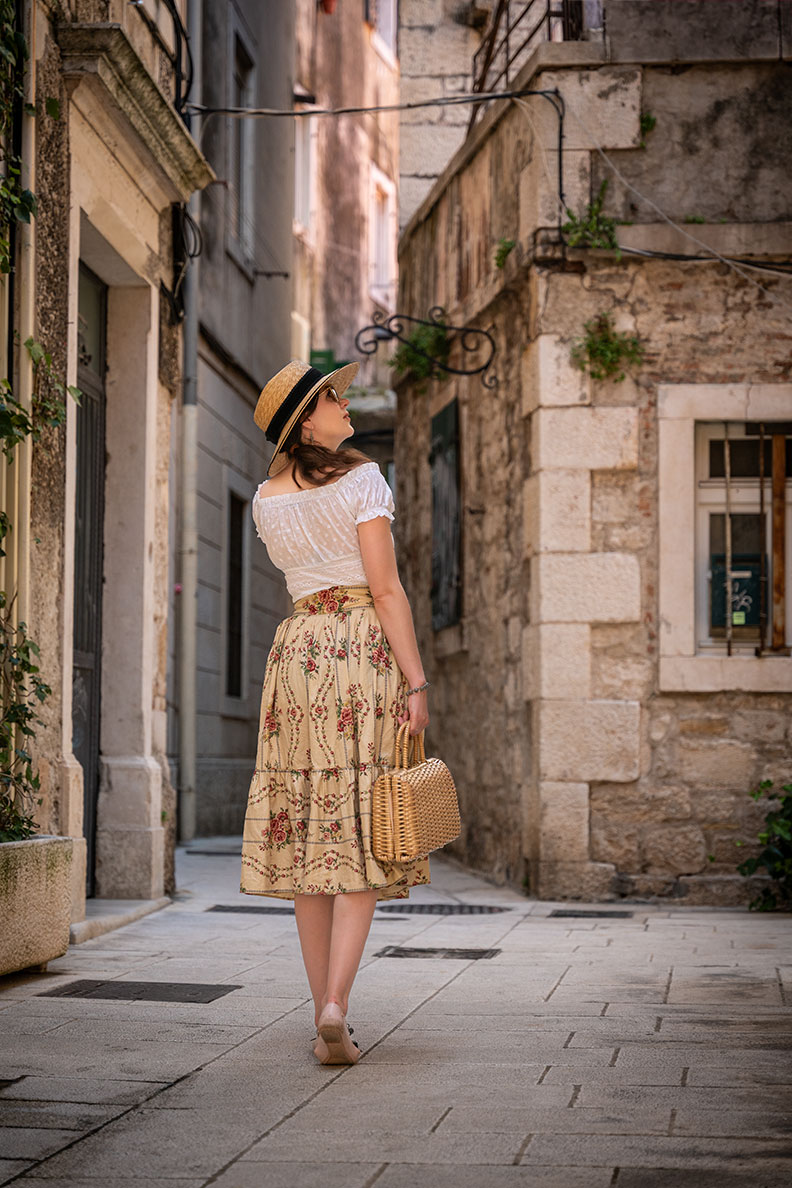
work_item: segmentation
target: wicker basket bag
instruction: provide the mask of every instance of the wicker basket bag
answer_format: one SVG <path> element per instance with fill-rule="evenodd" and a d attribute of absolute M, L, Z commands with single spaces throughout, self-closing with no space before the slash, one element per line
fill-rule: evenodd
<path fill-rule="evenodd" d="M 409 721 L 398 727 L 395 743 L 394 769 L 379 776 L 372 787 L 372 850 L 376 859 L 384 861 L 405 861 L 424 857 L 460 835 L 461 825 L 456 789 L 450 770 L 440 758 L 426 759 L 424 749 L 424 731 L 415 736 L 409 736 Z M 410 742 L 412 738 L 414 766 L 410 766 Z"/>

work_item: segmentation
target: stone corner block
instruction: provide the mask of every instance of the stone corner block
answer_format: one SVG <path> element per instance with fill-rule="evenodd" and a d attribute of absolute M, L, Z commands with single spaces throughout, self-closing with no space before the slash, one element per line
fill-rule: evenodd
<path fill-rule="evenodd" d="M 610 863 L 541 861 L 532 865 L 532 894 L 541 899 L 593 902 L 616 899 L 617 895 L 615 887 L 616 877 L 615 867 Z"/>
<path fill-rule="evenodd" d="M 589 379 L 584 373 L 574 367 L 570 361 L 570 344 L 556 334 L 541 334 L 530 343 L 523 354 L 521 378 L 522 384 L 522 414 L 527 415 L 540 407 L 589 405 L 591 399 Z"/>
<path fill-rule="evenodd" d="M 638 622 L 641 615 L 640 565 L 635 555 L 624 553 L 546 553 L 533 557 L 531 563 L 531 619 L 533 623 L 552 622 L 606 623 L 613 622 Z"/>
<path fill-rule="evenodd" d="M 541 701 L 538 712 L 538 736 L 534 742 L 538 750 L 540 780 L 569 782 L 596 781 L 628 782 L 638 778 L 640 753 L 640 703 L 636 701 L 570 701 Z"/>
<path fill-rule="evenodd" d="M 533 420 L 533 455 L 534 469 L 630 469 L 638 466 L 638 411 L 633 407 L 602 407 L 554 408 L 537 408 Z"/>
<path fill-rule="evenodd" d="M 524 551 L 526 555 L 541 552 L 587 552 L 591 546 L 591 478 L 588 470 L 554 470 L 538 472 L 526 479 L 523 487 L 524 499 L 523 509 Z"/>
<path fill-rule="evenodd" d="M 525 700 L 535 700 L 540 698 L 569 700 L 588 698 L 590 694 L 591 672 L 590 625 L 583 623 L 551 623 L 526 626 L 523 630 L 522 641 L 523 687 Z"/>
<path fill-rule="evenodd" d="M 589 788 L 587 783 L 544 781 L 539 784 L 540 830 L 539 848 L 542 862 L 587 862 L 589 857 Z"/>

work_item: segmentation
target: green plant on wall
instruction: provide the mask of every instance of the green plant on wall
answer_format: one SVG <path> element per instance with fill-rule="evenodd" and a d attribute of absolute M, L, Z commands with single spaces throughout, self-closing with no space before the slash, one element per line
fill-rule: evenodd
<path fill-rule="evenodd" d="M 584 323 L 584 336 L 573 344 L 570 354 L 571 363 L 580 370 L 589 373 L 592 378 L 598 380 L 610 379 L 618 383 L 625 378 L 624 366 L 641 364 L 644 352 L 637 336 L 617 331 L 614 326 L 612 314 L 602 312 Z"/>
<path fill-rule="evenodd" d="M 38 829 L 34 819 L 35 805 L 42 803 L 39 797 L 40 779 L 34 769 L 29 743 L 35 736 L 35 726 L 43 723 L 37 710 L 52 690 L 40 677 L 38 664 L 39 648 L 27 635 L 26 625 L 21 623 L 14 627 L 7 616 L 6 595 L 0 593 L 0 732 L 0 842 L 19 840 L 32 836 Z"/>
<path fill-rule="evenodd" d="M 35 772 L 31 750 L 36 727 L 43 724 L 38 710 L 52 691 L 40 676 L 38 645 L 28 636 L 26 623 L 14 621 L 13 598 L 0 591 L 0 842 L 19 840 L 32 836 L 38 829 L 34 816 L 36 804 L 41 804 L 39 775 Z M 29 116 L 37 114 L 34 108 L 24 103 L 23 82 L 28 53 L 27 44 L 16 24 L 16 6 L 12 0 L 0 0 L 0 223 L 0 274 L 7 274 L 13 268 L 11 231 L 15 223 L 28 223 L 36 213 L 36 196 L 21 185 L 22 160 L 11 152 L 14 111 L 22 105 Z M 65 420 L 67 393 L 79 400 L 79 389 L 66 385 L 54 371 L 51 354 L 30 336 L 23 344 L 33 368 L 33 390 L 30 410 L 16 400 L 9 379 L 0 379 L 0 448 L 9 466 L 13 466 L 17 447 L 29 438 L 38 441 L 44 428 L 58 426 Z M 7 513 L 0 510 L 0 556 L 5 556 L 4 543 L 13 526 Z M 59 104 L 54 98 L 45 101 L 46 116 L 59 119 Z"/>
<path fill-rule="evenodd" d="M 30 336 L 24 341 L 24 346 L 31 360 L 33 368 L 33 397 L 32 404 L 34 440 L 38 440 L 43 427 L 57 427 L 66 421 L 66 396 L 70 395 L 79 406 L 82 395 L 81 389 L 73 385 L 67 385 L 54 370 L 51 353 Z"/>
<path fill-rule="evenodd" d="M 505 265 L 506 261 L 516 245 L 516 240 L 505 238 L 501 238 L 498 243 L 494 259 L 495 265 L 498 269 L 502 269 Z"/>
<path fill-rule="evenodd" d="M 747 877 L 753 875 L 762 867 L 773 881 L 773 887 L 765 887 L 749 905 L 752 910 L 771 910 L 792 905 L 792 783 L 783 785 L 781 795 L 772 792 L 773 780 L 764 780 L 749 795 L 757 802 L 763 797 L 776 801 L 776 806 L 767 813 L 764 819 L 765 828 L 758 834 L 758 841 L 763 848 L 758 855 L 747 859 L 736 867 L 739 873 Z M 743 841 L 737 841 L 735 845 L 742 846 Z"/>
<path fill-rule="evenodd" d="M 616 236 L 616 220 L 602 214 L 602 208 L 607 190 L 608 180 L 604 179 L 596 197 L 592 200 L 584 213 L 578 217 L 569 208 L 565 209 L 569 220 L 562 227 L 562 232 L 567 236 L 567 244 L 571 247 L 585 247 L 602 248 L 615 251 L 617 259 L 621 260 L 621 252 Z"/>
<path fill-rule="evenodd" d="M 446 363 L 450 352 L 450 342 L 446 325 L 442 322 L 434 322 L 420 325 L 395 350 L 389 364 L 398 377 L 411 372 L 418 381 L 429 378 L 436 372 L 436 362 Z"/>
<path fill-rule="evenodd" d="M 656 117 L 649 112 L 642 112 L 640 116 L 640 132 L 641 138 L 639 144 L 639 148 L 646 149 L 645 137 L 655 128 L 657 122 Z"/>

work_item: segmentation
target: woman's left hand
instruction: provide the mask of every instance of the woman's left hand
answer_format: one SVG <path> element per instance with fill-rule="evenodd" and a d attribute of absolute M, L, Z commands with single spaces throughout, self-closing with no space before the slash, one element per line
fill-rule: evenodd
<path fill-rule="evenodd" d="M 409 713 L 398 718 L 400 725 L 409 720 L 410 725 L 409 734 L 415 736 L 425 729 L 429 722 L 427 690 L 422 690 L 411 694 L 408 698 Z"/>

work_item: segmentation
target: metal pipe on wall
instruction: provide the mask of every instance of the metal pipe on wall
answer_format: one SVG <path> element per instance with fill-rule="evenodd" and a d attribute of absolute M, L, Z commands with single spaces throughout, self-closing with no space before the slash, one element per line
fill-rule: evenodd
<path fill-rule="evenodd" d="M 181 587 L 179 623 L 179 787 L 178 816 L 180 841 L 189 841 L 196 835 L 196 751 L 197 747 L 196 704 L 197 571 L 198 565 L 197 500 L 197 474 L 198 414 L 197 395 L 199 296 L 199 259 L 195 257 L 189 260 L 184 280 L 183 390 L 181 432 L 180 530 L 179 549 Z M 196 102 L 200 102 L 202 93 L 202 0 L 188 0 L 188 31 L 192 46 L 193 68 L 192 93 Z M 192 218 L 200 222 L 200 193 L 195 191 L 189 200 L 188 209 Z M 200 116 L 192 114 L 187 124 L 196 143 L 200 141 Z"/>

